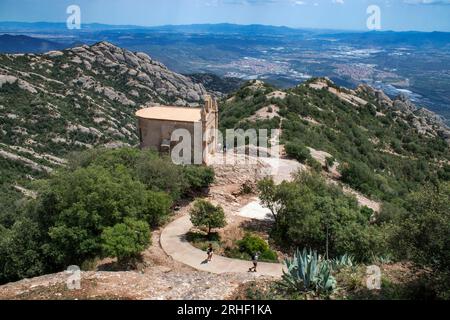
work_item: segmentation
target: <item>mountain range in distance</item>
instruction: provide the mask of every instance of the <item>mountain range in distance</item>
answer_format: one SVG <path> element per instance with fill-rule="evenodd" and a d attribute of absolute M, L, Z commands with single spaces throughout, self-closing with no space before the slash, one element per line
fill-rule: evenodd
<path fill-rule="evenodd" d="M 51 50 L 61 50 L 83 44 L 91 45 L 101 41 L 107 41 L 127 50 L 145 52 L 174 71 L 183 74 L 214 74 L 220 77 L 247 80 L 258 79 L 285 88 L 292 87 L 312 77 L 328 77 L 340 85 L 355 88 L 362 82 L 382 90 L 392 97 L 404 93 L 418 105 L 425 106 L 450 120 L 450 69 L 450 32 L 395 32 L 391 31 L 371 32 L 344 30 L 328 30 L 296 29 L 280 26 L 221 24 L 172 25 L 147 27 L 130 25 L 82 24 L 81 30 L 68 30 L 65 23 L 47 23 L 0 22 L 0 34 L 9 34 L 0 36 L 0 53 L 44 53 Z"/>
<path fill-rule="evenodd" d="M 256 24 L 245 25 L 228 23 L 208 24 L 171 25 L 151 26 L 127 25 L 113 25 L 97 23 L 92 23 L 82 24 L 80 29 L 68 30 L 66 23 L 60 22 L 26 22 L 0 21 L 0 32 L 4 33 L 46 32 L 59 32 L 63 31 L 72 34 L 87 32 L 102 31 L 115 31 L 119 30 L 126 31 L 156 32 L 192 33 L 217 34 L 244 34 L 253 36 L 264 35 L 291 35 L 308 37 L 312 35 L 316 36 L 319 35 L 323 38 L 330 36 L 338 37 L 342 39 L 352 39 L 360 41 L 368 39 L 372 41 L 377 40 L 385 42 L 386 38 L 397 41 L 410 41 L 413 37 L 415 41 L 424 41 L 424 38 L 442 42 L 450 40 L 450 32 L 446 32 L 436 31 L 432 32 L 412 31 L 393 31 L 389 30 L 383 31 L 330 29 L 296 28 L 284 26 L 279 26 Z"/>
<path fill-rule="evenodd" d="M 14 35 L 4 34 L 0 36 L 0 49 L 2 53 L 9 53 L 13 54 L 18 53 L 41 53 L 54 50 L 58 50 L 65 49 L 66 46 L 63 44 L 48 40 L 21 35 Z"/>

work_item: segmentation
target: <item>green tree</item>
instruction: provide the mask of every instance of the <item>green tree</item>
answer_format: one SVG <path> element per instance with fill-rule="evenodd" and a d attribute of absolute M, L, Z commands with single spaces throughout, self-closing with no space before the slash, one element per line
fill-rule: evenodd
<path fill-rule="evenodd" d="M 141 221 L 129 218 L 126 218 L 124 222 L 105 229 L 102 233 L 101 237 L 103 254 L 109 257 L 117 257 L 119 264 L 124 265 L 133 259 L 137 258 L 140 254 L 151 242 L 149 225 L 145 221 Z"/>
<path fill-rule="evenodd" d="M 84 261 L 92 259 L 100 255 L 102 251 L 100 236 L 105 228 L 110 227 L 123 222 L 125 218 L 142 219 L 153 225 L 163 220 L 169 213 L 170 202 L 168 196 L 147 190 L 143 184 L 133 179 L 128 170 L 120 165 L 113 169 L 107 169 L 94 165 L 85 168 L 81 168 L 74 171 L 62 171 L 51 178 L 37 200 L 36 213 L 38 223 L 47 235 L 43 248 L 51 260 L 55 262 L 55 268 L 65 267 L 70 264 L 80 264 Z"/>
<path fill-rule="evenodd" d="M 215 176 L 213 168 L 208 167 L 204 166 L 194 165 L 189 165 L 184 167 L 183 168 L 183 174 L 190 188 L 194 190 L 199 190 L 203 188 L 207 188 L 214 180 L 214 176 Z"/>
<path fill-rule="evenodd" d="M 279 188 L 275 184 L 274 180 L 271 178 L 264 178 L 258 182 L 257 186 L 259 195 L 262 205 L 270 210 L 273 217 L 276 222 L 279 214 L 278 213 L 281 208 L 282 202 L 280 198 L 280 194 L 278 192 Z"/>
<path fill-rule="evenodd" d="M 191 210 L 190 211 L 190 219 L 194 226 L 199 227 L 206 227 L 208 231 L 208 235 L 210 235 L 213 228 L 223 228 L 226 224 L 225 214 L 221 206 L 215 206 L 207 200 L 200 199 L 195 201 Z"/>
<path fill-rule="evenodd" d="M 386 245 L 381 236 L 383 229 L 378 226 L 371 226 L 365 208 L 359 208 L 356 198 L 345 195 L 339 187 L 327 184 L 318 174 L 300 173 L 292 183 L 285 182 L 278 186 L 274 186 L 270 180 L 263 181 L 260 187 L 263 197 L 263 203 L 276 204 L 277 212 L 275 223 L 271 235 L 279 245 L 288 249 L 294 249 L 301 246 L 311 248 L 325 253 L 331 257 L 346 254 L 353 254 L 358 261 L 370 261 L 373 255 L 378 255 Z"/>
<path fill-rule="evenodd" d="M 450 299 L 450 196 L 450 182 L 435 185 L 427 184 L 421 190 L 411 193 L 407 198 L 405 204 L 406 210 L 395 214 L 392 219 L 393 230 L 390 243 L 392 250 L 397 256 L 398 259 L 403 259 L 412 261 L 418 266 L 422 268 L 427 268 L 433 270 L 432 277 L 425 277 L 426 288 L 431 290 L 436 297 L 444 299 Z"/>
<path fill-rule="evenodd" d="M 40 240 L 41 234 L 37 224 L 29 219 L 21 218 L 8 230 L 0 225 L 0 283 L 13 281 L 28 277 L 32 277 L 37 276 L 46 271 L 45 260 L 40 248 Z"/>
<path fill-rule="evenodd" d="M 420 265 L 431 267 L 436 270 L 450 273 L 450 183 L 443 183 L 437 186 L 431 185 L 425 186 L 419 191 L 413 193 L 407 197 L 406 210 L 395 222 L 397 229 L 393 239 L 392 243 L 401 257 L 411 259 Z"/>
<path fill-rule="evenodd" d="M 163 192 L 157 192 L 147 191 L 145 198 L 144 207 L 142 211 L 137 215 L 142 219 L 146 221 L 150 226 L 154 227 L 159 226 L 166 221 L 170 214 L 170 209 L 172 205 L 172 201 L 171 196 Z"/>
<path fill-rule="evenodd" d="M 172 197 L 173 200 L 178 200 L 185 192 L 189 185 L 183 173 L 183 168 L 172 163 L 170 159 L 157 158 L 153 157 L 143 157 L 138 162 L 136 168 L 136 174 L 140 181 L 145 184 L 147 188 L 156 191 L 161 191 L 169 193 Z"/>

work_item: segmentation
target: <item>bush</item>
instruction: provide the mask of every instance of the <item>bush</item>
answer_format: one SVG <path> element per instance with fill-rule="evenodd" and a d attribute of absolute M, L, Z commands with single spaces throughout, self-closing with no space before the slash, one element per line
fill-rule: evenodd
<path fill-rule="evenodd" d="M 147 157 L 142 157 L 137 164 L 136 170 L 136 174 L 140 181 L 145 184 L 147 188 L 156 191 L 162 191 L 170 194 L 173 200 L 179 200 L 189 186 L 183 173 L 183 167 L 173 164 L 170 159 Z"/>
<path fill-rule="evenodd" d="M 3 283 L 22 279 L 37 276 L 47 271 L 44 258 L 40 246 L 40 242 L 41 234 L 37 224 L 28 219 L 20 219 L 8 230 L 0 225 L 0 284 Z"/>
<path fill-rule="evenodd" d="M 336 161 L 337 160 L 333 157 L 326 157 L 326 165 L 327 171 L 330 171 L 333 167 Z"/>
<path fill-rule="evenodd" d="M 293 141 L 295 142 L 288 142 L 285 147 L 286 153 L 291 157 L 302 163 L 305 163 L 309 158 L 310 160 L 311 156 L 309 149 L 308 149 L 298 141 Z"/>
<path fill-rule="evenodd" d="M 214 169 L 210 167 L 201 166 L 195 165 L 184 166 L 183 170 L 184 178 L 185 178 L 190 189 L 196 190 L 200 190 L 204 188 L 207 188 L 210 184 L 214 182 Z"/>
<path fill-rule="evenodd" d="M 314 172 L 319 173 L 322 171 L 322 167 L 321 163 L 316 160 L 312 158 L 308 158 L 310 159 L 307 159 L 306 164 L 312 168 Z"/>
<path fill-rule="evenodd" d="M 170 214 L 170 210 L 172 203 L 171 197 L 167 194 L 163 192 L 154 192 L 148 191 L 146 197 L 143 211 L 138 215 L 150 225 L 154 227 L 162 225 L 166 221 Z"/>
<path fill-rule="evenodd" d="M 273 261 L 277 261 L 277 256 L 276 252 L 272 251 L 266 241 L 258 236 L 250 233 L 247 233 L 244 238 L 236 242 L 240 251 L 247 254 L 251 256 L 259 251 L 261 260 Z"/>
<path fill-rule="evenodd" d="M 439 296 L 447 298 L 450 294 L 450 247 L 450 213 L 449 209 L 450 199 L 450 183 L 443 183 L 436 186 L 430 185 L 426 185 L 419 191 L 411 194 L 407 197 L 406 206 L 406 210 L 394 220 L 394 231 L 390 243 L 396 254 L 398 259 L 407 259 L 412 261 L 422 268 L 430 268 L 433 272 L 435 279 L 443 279 L 446 281 L 436 281 L 435 285 Z"/>
<path fill-rule="evenodd" d="M 112 257 L 117 257 L 119 264 L 124 265 L 132 259 L 137 257 L 151 242 L 149 225 L 145 222 L 127 218 L 124 222 L 105 229 L 101 236 L 103 252 L 105 256 Z"/>
<path fill-rule="evenodd" d="M 251 181 L 247 180 L 241 185 L 239 193 L 241 195 L 246 195 L 253 194 L 255 190 L 254 184 Z"/>

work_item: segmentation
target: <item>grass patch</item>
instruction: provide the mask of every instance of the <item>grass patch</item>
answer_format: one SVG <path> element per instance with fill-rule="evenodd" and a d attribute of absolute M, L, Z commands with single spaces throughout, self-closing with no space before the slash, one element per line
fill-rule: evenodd
<path fill-rule="evenodd" d="M 206 232 L 194 230 L 196 231 L 191 231 L 186 234 L 186 240 L 196 248 L 205 251 L 211 243 L 215 254 L 224 256 L 229 258 L 250 261 L 252 260 L 252 254 L 255 252 L 260 252 L 259 261 L 263 262 L 276 263 L 278 262 L 278 257 L 275 251 L 271 250 L 267 242 L 258 236 L 253 234 L 247 233 L 241 240 L 233 241 L 231 247 L 229 242 L 223 241 L 218 233 L 212 233 L 208 236 Z"/>
<path fill-rule="evenodd" d="M 209 235 L 206 233 L 199 231 L 191 231 L 186 234 L 186 240 L 196 248 L 201 250 L 206 251 L 210 243 L 211 244 L 212 244 L 214 252 L 220 254 L 221 251 L 223 251 L 222 248 L 221 239 L 219 234 L 217 233 L 212 233 Z"/>

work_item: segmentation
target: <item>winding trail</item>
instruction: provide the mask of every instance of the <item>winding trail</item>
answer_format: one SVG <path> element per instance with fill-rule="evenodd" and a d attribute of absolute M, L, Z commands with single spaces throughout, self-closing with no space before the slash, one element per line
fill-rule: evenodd
<path fill-rule="evenodd" d="M 164 251 L 175 260 L 190 266 L 198 270 L 219 274 L 228 273 L 247 273 L 252 264 L 251 262 L 214 255 L 211 263 L 204 263 L 207 253 L 194 247 L 186 240 L 185 234 L 189 232 L 192 227 L 189 216 L 185 215 L 170 223 L 163 231 L 160 238 L 160 243 Z M 282 264 L 276 263 L 266 263 L 258 262 L 258 272 L 253 274 L 256 276 L 270 276 L 278 278 L 282 276 Z"/>
<path fill-rule="evenodd" d="M 186 214 L 170 223 L 162 232 L 160 238 L 160 244 L 164 251 L 175 260 L 199 270 L 217 274 L 232 273 L 247 273 L 252 264 L 251 262 L 214 255 L 213 259 L 211 263 L 205 263 L 207 253 L 194 247 L 186 240 L 186 234 L 190 231 L 193 226 L 187 213 Z M 308 169 L 297 161 L 279 158 L 262 158 L 261 161 L 267 165 L 269 169 L 266 174 L 273 177 L 276 184 L 280 184 L 283 181 L 292 181 L 294 173 Z M 259 199 L 257 197 L 255 201 L 241 208 L 232 214 L 240 214 L 246 217 L 262 220 L 266 219 L 267 213 L 259 203 Z M 256 276 L 270 276 L 280 278 L 283 273 L 283 264 L 277 263 L 264 263 L 260 262 L 258 265 L 258 273 L 253 274 Z M 359 199 L 361 205 L 367 205 L 363 202 Z"/>

